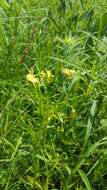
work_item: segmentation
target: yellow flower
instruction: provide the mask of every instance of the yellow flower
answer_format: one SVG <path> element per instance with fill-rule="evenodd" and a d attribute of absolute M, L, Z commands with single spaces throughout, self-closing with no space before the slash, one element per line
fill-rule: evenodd
<path fill-rule="evenodd" d="M 48 83 L 49 84 L 52 82 L 53 76 L 50 70 L 44 70 L 46 71 L 41 71 L 41 78 L 42 80 L 46 80 Z"/>
<path fill-rule="evenodd" d="M 72 109 L 68 116 L 68 119 L 72 119 L 76 117 L 76 112 L 74 108 L 72 108 Z"/>
<path fill-rule="evenodd" d="M 64 40 L 65 43 L 69 45 L 73 45 L 78 44 L 78 39 L 75 37 L 70 36 L 72 37 L 69 36 L 69 37 L 66 36 Z"/>
<path fill-rule="evenodd" d="M 63 74 L 70 79 L 72 79 L 74 76 L 76 72 L 77 71 L 70 69 L 66 68 L 65 67 L 62 71 Z"/>
<path fill-rule="evenodd" d="M 76 114 L 76 112 L 74 108 L 73 108 L 71 113 L 71 117 L 74 118 L 75 118 Z"/>
<path fill-rule="evenodd" d="M 26 75 L 27 82 L 28 81 L 32 83 L 35 84 L 39 83 L 39 81 L 35 76 L 34 74 L 30 73 Z"/>
<path fill-rule="evenodd" d="M 43 71 L 41 71 L 40 76 L 41 80 L 44 80 L 46 76 L 46 73 Z"/>
<path fill-rule="evenodd" d="M 52 81 L 54 76 L 52 74 L 50 70 L 46 70 L 47 80 L 47 81 L 49 85 Z"/>

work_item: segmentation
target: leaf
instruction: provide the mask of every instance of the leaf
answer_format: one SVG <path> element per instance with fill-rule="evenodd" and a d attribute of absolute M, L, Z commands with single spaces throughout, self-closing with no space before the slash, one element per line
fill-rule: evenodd
<path fill-rule="evenodd" d="M 65 167 L 69 175 L 71 174 L 71 168 L 66 164 L 64 164 Z"/>
<path fill-rule="evenodd" d="M 36 180 L 35 182 L 35 178 L 28 175 L 27 174 L 27 179 L 32 187 L 36 186 L 38 189 L 39 190 L 43 190 L 43 188 Z"/>
<path fill-rule="evenodd" d="M 99 163 L 99 160 L 97 160 L 93 165 L 89 171 L 88 170 L 87 177 Z"/>
<path fill-rule="evenodd" d="M 7 144 L 14 150 L 15 148 L 12 144 L 12 143 L 7 140 L 8 139 L 2 138 L 1 140 L 5 142 Z"/>
<path fill-rule="evenodd" d="M 96 112 L 97 102 L 98 101 L 94 100 L 92 106 L 91 107 L 91 111 L 90 112 L 93 117 L 94 117 Z"/>
<path fill-rule="evenodd" d="M 48 162 L 48 159 L 47 159 L 43 156 L 39 154 L 36 154 L 36 157 L 39 158 L 39 159 L 45 161 L 43 162 Z"/>
<path fill-rule="evenodd" d="M 87 190 L 92 190 L 91 185 L 88 179 L 86 174 L 80 169 L 78 169 L 78 172 L 83 181 L 87 188 Z"/>
<path fill-rule="evenodd" d="M 96 152 L 95 151 L 99 146 L 104 145 L 106 144 L 107 146 L 107 137 L 104 138 L 98 141 L 91 146 L 89 148 L 86 153 L 85 153 L 82 155 L 80 155 L 78 160 L 76 164 L 74 170 L 73 168 L 71 175 L 72 173 L 72 177 L 75 173 L 75 172 L 79 170 L 79 169 L 84 163 L 86 159 L 87 158 L 92 154 L 94 153 L 92 152 Z"/>
<path fill-rule="evenodd" d="M 97 102 L 98 101 L 94 100 L 92 106 L 91 105 L 90 115 L 88 120 L 86 133 L 84 141 L 84 148 L 87 146 L 89 138 L 91 131 L 91 130 L 93 123 L 96 111 L 97 106 Z"/>
<path fill-rule="evenodd" d="M 22 144 L 22 136 L 18 138 L 20 139 L 17 140 L 17 143 L 13 153 L 12 154 L 11 159 L 12 161 L 15 157 L 21 144 Z"/>
<path fill-rule="evenodd" d="M 9 4 L 5 1 L 7 0 L 3 0 L 1 1 L 0 2 L 0 6 L 2 6 L 4 8 L 10 8 Z"/>

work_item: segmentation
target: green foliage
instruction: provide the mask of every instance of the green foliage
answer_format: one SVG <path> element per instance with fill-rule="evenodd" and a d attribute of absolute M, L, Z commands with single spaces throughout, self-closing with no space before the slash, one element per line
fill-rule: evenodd
<path fill-rule="evenodd" d="M 107 5 L 106 0 L 99 1 L 84 0 L 56 0 L 14 0 L 9 3 L 5 0 L 0 2 L 0 96 L 1 100 L 0 113 L 0 190 L 46 190 L 50 189 L 55 190 L 89 190 L 93 189 L 98 190 L 107 190 L 107 118 L 106 114 L 107 110 L 107 68 L 106 64 L 107 60 Z"/>

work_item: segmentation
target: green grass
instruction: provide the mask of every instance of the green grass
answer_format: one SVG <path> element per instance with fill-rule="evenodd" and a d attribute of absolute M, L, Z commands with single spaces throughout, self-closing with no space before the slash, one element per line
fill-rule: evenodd
<path fill-rule="evenodd" d="M 0 190 L 91 190 L 107 190 L 107 36 L 107 5 L 106 0 L 71 0 L 25 0 L 13 1 L 10 5 L 4 0 L 0 5 L 0 100 L 0 186 Z M 29 73 L 33 74 L 34 83 L 26 79 Z"/>

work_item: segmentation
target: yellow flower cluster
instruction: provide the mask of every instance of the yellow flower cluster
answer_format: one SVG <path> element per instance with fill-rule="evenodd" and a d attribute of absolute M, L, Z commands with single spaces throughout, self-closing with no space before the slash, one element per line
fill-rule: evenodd
<path fill-rule="evenodd" d="M 41 77 L 40 75 L 41 79 L 42 80 L 46 80 L 48 84 L 51 84 L 53 80 L 54 74 L 53 76 L 50 70 L 44 70 L 46 71 L 41 71 Z"/>
<path fill-rule="evenodd" d="M 51 84 L 53 80 L 54 76 L 51 71 L 46 69 L 46 70 L 41 71 L 40 76 L 40 81 L 39 78 L 38 78 L 31 72 L 29 72 L 26 76 L 26 80 L 34 84 L 39 84 L 40 82 L 41 80 L 41 82 L 45 81 L 49 84 Z M 71 69 L 65 68 L 62 70 L 62 72 L 68 79 L 72 79 L 74 76 L 76 72 L 76 71 Z"/>
<path fill-rule="evenodd" d="M 38 78 L 36 78 L 34 74 L 30 73 L 26 75 L 26 77 L 27 81 L 28 81 L 34 84 L 38 84 L 39 82 Z"/>
<path fill-rule="evenodd" d="M 73 45 L 77 44 L 79 40 L 75 37 L 70 36 L 72 37 L 68 37 L 66 36 L 64 40 L 65 43 L 69 45 Z"/>
<path fill-rule="evenodd" d="M 54 76 L 52 74 L 50 70 L 44 70 L 46 71 L 41 71 L 40 76 L 40 80 L 42 81 L 46 80 L 49 85 L 52 81 Z M 28 73 L 26 76 L 26 80 L 34 84 L 39 84 L 40 82 L 38 78 L 32 73 Z"/>
<path fill-rule="evenodd" d="M 74 76 L 76 72 L 77 71 L 70 69 L 66 68 L 65 67 L 62 71 L 63 74 L 70 79 L 72 79 Z"/>

